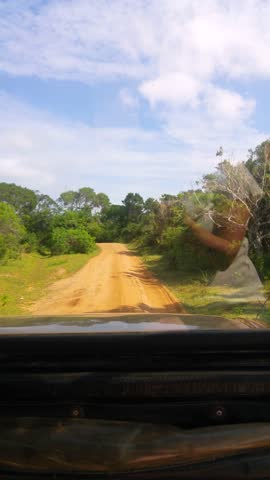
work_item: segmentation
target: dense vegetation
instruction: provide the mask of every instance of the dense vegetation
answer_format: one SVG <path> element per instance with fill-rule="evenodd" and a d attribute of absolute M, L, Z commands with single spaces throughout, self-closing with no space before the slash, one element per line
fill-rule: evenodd
<path fill-rule="evenodd" d="M 186 207 L 190 199 L 195 197 L 199 206 L 203 211 L 211 202 L 212 208 L 220 208 L 222 195 L 210 193 L 206 187 L 212 179 L 211 174 L 204 177 L 196 190 L 185 192 L 181 192 L 177 195 L 163 194 L 159 200 L 152 198 L 143 199 L 139 193 L 129 193 L 119 205 L 112 204 L 105 193 L 97 193 L 90 187 L 81 188 L 77 191 L 65 191 L 55 200 L 44 194 L 14 184 L 0 183 L 0 263 L 6 263 L 8 259 L 14 258 L 24 252 L 37 252 L 43 255 L 57 255 L 73 253 L 89 253 L 95 250 L 97 242 L 112 242 L 121 241 L 129 243 L 136 242 L 137 247 L 145 251 L 157 252 L 162 254 L 172 269 L 189 272 L 193 271 L 210 272 L 217 269 L 217 264 L 222 261 L 214 251 L 202 246 L 185 224 Z M 248 232 L 250 243 L 250 252 L 262 277 L 270 278 L 269 232 L 270 216 L 270 179 L 269 168 L 264 155 L 265 142 L 250 152 L 245 164 L 263 191 L 263 198 L 253 206 Z M 226 162 L 219 151 L 218 153 L 222 157 L 218 169 L 222 170 Z"/>

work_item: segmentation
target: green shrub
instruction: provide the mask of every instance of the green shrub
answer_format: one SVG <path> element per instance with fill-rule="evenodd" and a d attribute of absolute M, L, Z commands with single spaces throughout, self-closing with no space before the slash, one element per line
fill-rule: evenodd
<path fill-rule="evenodd" d="M 20 254 L 21 250 L 21 246 L 22 240 L 25 234 L 25 230 L 20 219 L 16 213 L 13 207 L 4 202 L 0 202 L 0 260 L 2 263 L 6 261 L 10 258 L 16 258 Z"/>
<path fill-rule="evenodd" d="M 68 253 L 89 253 L 89 252 L 94 250 L 95 248 L 95 243 L 94 238 L 90 236 L 86 230 L 78 229 L 71 229 L 67 231 L 67 240 L 69 245 L 69 249 Z"/>
<path fill-rule="evenodd" d="M 165 257 L 168 261 L 171 269 L 178 270 L 184 272 L 199 272 L 203 271 L 207 273 L 217 269 L 217 266 L 222 269 L 221 261 L 215 253 L 208 248 L 202 245 L 198 239 L 189 231 L 184 227 L 167 227 L 162 234 L 160 244 L 160 248 Z"/>
<path fill-rule="evenodd" d="M 4 235 L 2 234 L 0 234 L 0 259 L 4 259 L 5 255 L 6 257 L 7 251 L 7 247 Z"/>
<path fill-rule="evenodd" d="M 27 232 L 23 240 L 23 248 L 26 253 L 37 252 L 39 249 L 39 242 L 37 236 L 34 232 Z"/>
<path fill-rule="evenodd" d="M 122 231 L 122 236 L 124 240 L 124 241 L 129 242 L 139 237 L 141 230 L 141 226 L 139 223 L 131 222 L 127 224 L 127 225 Z"/>
<path fill-rule="evenodd" d="M 270 257 L 269 253 L 265 252 L 262 252 L 250 251 L 250 257 L 255 266 L 256 269 L 262 281 L 263 280 L 269 280 L 270 278 Z"/>
<path fill-rule="evenodd" d="M 106 241 L 107 237 L 106 235 L 106 231 L 104 225 L 93 220 L 94 221 L 90 221 L 85 227 L 87 230 L 88 234 L 98 242 L 101 242 Z"/>
<path fill-rule="evenodd" d="M 88 253 L 95 250 L 96 246 L 94 239 L 90 236 L 86 230 L 82 229 L 66 229 L 58 227 L 53 230 L 51 240 L 51 253 L 55 255 L 63 254 L 80 253 Z"/>

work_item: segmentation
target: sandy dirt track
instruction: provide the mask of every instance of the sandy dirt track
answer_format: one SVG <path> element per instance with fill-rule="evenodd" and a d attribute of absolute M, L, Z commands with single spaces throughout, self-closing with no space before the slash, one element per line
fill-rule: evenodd
<path fill-rule="evenodd" d="M 32 308 L 32 313 L 37 315 L 70 314 L 128 312 L 169 313 L 180 313 L 184 310 L 176 299 L 144 266 L 139 258 L 127 249 L 125 245 L 118 243 L 99 244 L 102 253 L 92 259 L 80 270 L 75 274 L 65 279 L 57 281 L 50 287 L 46 297 L 39 300 Z"/>

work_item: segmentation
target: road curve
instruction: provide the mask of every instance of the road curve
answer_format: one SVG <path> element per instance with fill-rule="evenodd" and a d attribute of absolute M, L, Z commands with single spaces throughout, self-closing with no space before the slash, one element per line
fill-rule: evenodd
<path fill-rule="evenodd" d="M 49 289 L 46 296 L 38 301 L 31 310 L 34 315 L 57 315 L 99 313 L 147 312 L 152 313 L 183 313 L 183 308 L 177 300 L 144 266 L 140 259 L 124 245 L 119 243 L 100 243 L 101 254 L 92 258 L 83 268 L 73 275 L 65 279 L 55 282 Z"/>

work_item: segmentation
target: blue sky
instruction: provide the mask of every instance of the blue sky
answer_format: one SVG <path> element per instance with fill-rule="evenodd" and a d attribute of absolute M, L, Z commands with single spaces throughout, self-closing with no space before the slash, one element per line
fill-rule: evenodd
<path fill-rule="evenodd" d="M 270 108 L 270 2 L 263 0 L 205 0 L 203 10 L 198 0 L 71 0 L 0 0 L 0 177 L 2 181 L 13 182 L 48 193 L 55 197 L 62 191 L 87 186 L 108 193 L 114 202 L 119 202 L 129 191 L 140 192 L 144 197 L 151 196 L 158 197 L 163 193 L 175 193 L 193 186 L 195 181 L 216 166 L 215 152 L 221 144 L 226 154 L 234 161 L 244 160 L 248 149 L 269 137 L 268 113 Z"/>

